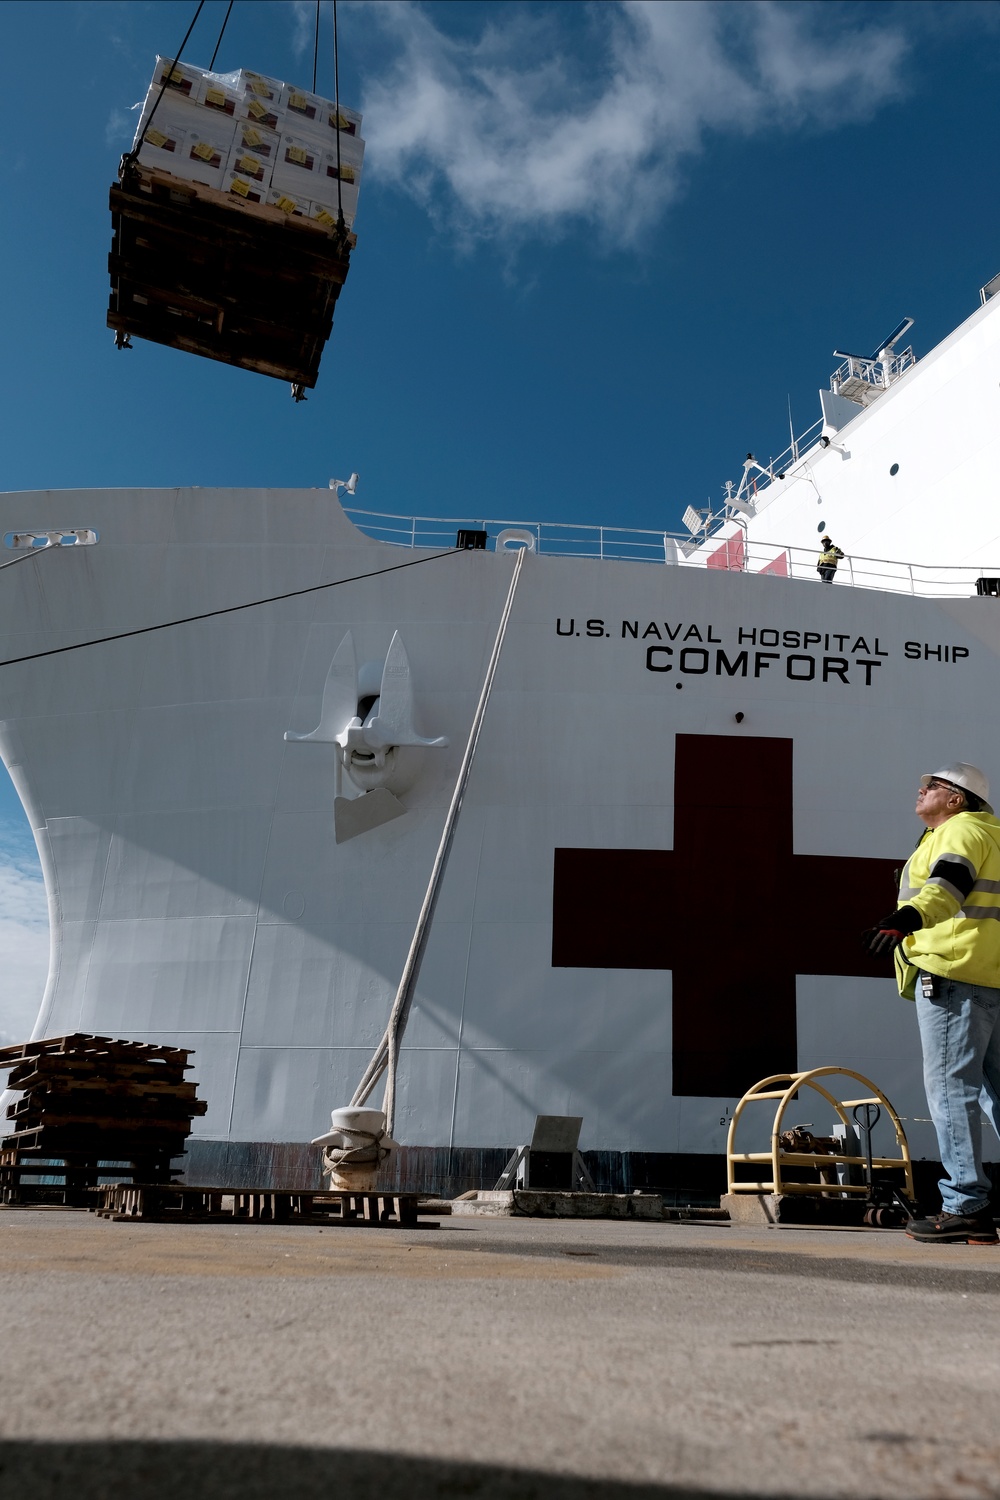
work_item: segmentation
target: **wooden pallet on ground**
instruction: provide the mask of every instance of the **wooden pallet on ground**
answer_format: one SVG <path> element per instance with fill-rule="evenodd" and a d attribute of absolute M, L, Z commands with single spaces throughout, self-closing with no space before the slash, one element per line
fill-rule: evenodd
<path fill-rule="evenodd" d="M 151 1154 L 127 1159 L 100 1158 L 89 1152 L 65 1151 L 61 1153 L 14 1148 L 0 1150 L 0 1207 L 22 1207 L 37 1204 L 94 1208 L 93 1191 L 101 1180 L 113 1179 L 170 1181 L 172 1174 L 169 1156 Z"/>
<path fill-rule="evenodd" d="M 110 191 L 113 239 L 109 262 L 111 294 L 107 320 L 122 348 L 135 336 L 288 381 L 300 391 L 315 386 L 322 352 L 332 329 L 335 303 L 346 278 L 355 236 L 266 205 L 248 203 L 236 196 L 132 163 Z"/>
<path fill-rule="evenodd" d="M 417 1228 L 421 1195 L 389 1192 L 340 1193 L 254 1188 L 235 1189 L 178 1184 L 119 1183 L 102 1185 L 95 1190 L 97 1215 L 117 1222 L 139 1220 L 161 1222 L 246 1222 L 259 1224 L 356 1225 L 375 1227 Z"/>
<path fill-rule="evenodd" d="M 0 1202 L 11 1205 L 38 1202 L 89 1205 L 88 1193 L 102 1178 L 126 1176 L 133 1181 L 170 1182 L 175 1174 L 170 1161 L 184 1154 L 193 1118 L 206 1112 L 207 1106 L 184 1076 L 190 1068 L 190 1050 L 79 1033 L 69 1035 L 0 1048 L 0 1070 L 9 1070 L 9 1086 L 25 1095 L 5 1110 L 14 1132 L 0 1140 Z"/>

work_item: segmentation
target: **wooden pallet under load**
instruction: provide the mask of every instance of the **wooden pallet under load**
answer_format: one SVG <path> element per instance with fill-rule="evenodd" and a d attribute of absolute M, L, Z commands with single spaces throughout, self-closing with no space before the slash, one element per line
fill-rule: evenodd
<path fill-rule="evenodd" d="M 0 1203 L 50 1202 L 92 1207 L 91 1191 L 101 1178 L 126 1178 L 134 1182 L 169 1183 L 174 1175 L 170 1161 L 184 1154 L 193 1118 L 206 1112 L 207 1104 L 196 1096 L 197 1085 L 183 1077 L 190 1068 L 190 1050 L 78 1033 L 0 1049 L 0 1070 L 10 1069 L 8 1088 L 23 1091 L 23 1097 L 7 1107 L 6 1116 L 15 1123 L 13 1132 L 0 1140 Z"/>
<path fill-rule="evenodd" d="M 247 203 L 237 197 L 133 163 L 110 191 L 113 237 L 109 265 L 111 292 L 107 323 L 116 332 L 119 348 L 138 337 L 284 380 L 299 388 L 315 387 L 323 349 L 332 329 L 335 304 L 347 275 L 355 236 L 266 205 Z"/>

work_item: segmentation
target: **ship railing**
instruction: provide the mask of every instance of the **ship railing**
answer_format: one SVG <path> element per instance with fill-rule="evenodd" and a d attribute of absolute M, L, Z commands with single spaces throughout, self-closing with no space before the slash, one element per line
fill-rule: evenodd
<path fill-rule="evenodd" d="M 372 512 L 344 506 L 346 515 L 363 533 L 377 540 L 413 548 L 454 548 L 459 531 L 486 531 L 488 550 L 503 550 L 509 545 L 523 545 L 523 533 L 529 533 L 533 550 L 553 555 L 611 560 L 626 560 L 660 562 L 675 560 L 673 543 L 689 548 L 698 543 L 690 534 L 573 524 L 463 517 L 439 518 L 410 517 L 388 513 Z"/>
<path fill-rule="evenodd" d="M 459 530 L 486 532 L 488 551 L 527 543 L 545 555 L 600 560 L 640 561 L 819 582 L 816 570 L 820 543 L 811 549 L 747 539 L 739 528 L 727 537 L 712 537 L 700 546 L 691 533 L 469 517 L 429 518 L 345 508 L 346 515 L 366 536 L 389 544 L 411 548 L 454 549 Z M 848 554 L 840 561 L 834 582 L 837 587 L 845 586 L 924 597 L 961 598 L 979 593 L 978 579 L 1000 577 L 1000 562 L 994 567 L 928 565 Z"/>
<path fill-rule="evenodd" d="M 862 382 L 876 393 L 885 390 L 917 361 L 911 345 L 887 359 L 869 358 L 857 356 L 848 356 L 831 377 L 831 388 L 833 392 L 853 396 L 853 390 L 857 389 L 856 382 Z"/>
<path fill-rule="evenodd" d="M 982 593 L 979 580 L 1000 578 L 1000 567 L 923 564 L 846 554 L 839 562 L 834 578 L 835 585 L 923 597 L 960 598 Z M 816 582 L 819 548 L 803 548 L 779 544 L 745 540 L 738 530 L 708 554 L 689 559 L 689 565 L 704 565 L 725 571 L 768 575 Z"/>
<path fill-rule="evenodd" d="M 744 474 L 738 488 L 727 486 L 729 501 L 746 497 L 751 498 L 759 492 L 765 491 L 776 478 L 785 478 L 785 473 L 817 444 L 822 434 L 824 420 L 822 416 L 797 437 L 793 436 L 789 446 L 776 456 L 769 457 L 766 464 L 761 459 L 759 468 L 744 467 Z"/>

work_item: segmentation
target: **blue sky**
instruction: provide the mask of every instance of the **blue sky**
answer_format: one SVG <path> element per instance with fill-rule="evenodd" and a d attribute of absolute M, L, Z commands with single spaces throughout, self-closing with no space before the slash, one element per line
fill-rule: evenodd
<path fill-rule="evenodd" d="M 1000 75 L 1000 5 L 952 3 L 576 3 L 340 1 L 341 101 L 364 110 L 367 149 L 352 267 L 315 392 L 296 407 L 283 384 L 146 343 L 118 353 L 105 326 L 110 226 L 106 197 L 158 53 L 173 54 L 195 10 L 194 0 L 8 0 L 0 9 L 9 131 L 0 166 L 10 226 L 0 242 L 7 342 L 2 391 L 4 489 L 197 484 L 313 486 L 358 470 L 358 503 L 379 511 L 676 528 L 685 506 L 718 502 L 749 448 L 766 457 L 787 443 L 787 399 L 799 432 L 814 420 L 836 347 L 868 352 L 907 314 L 916 353 L 925 353 L 978 305 L 978 288 L 1000 269 L 1000 200 L 993 177 Z M 29 1023 L 44 972 L 45 924 L 36 862 L 15 795 L 0 783 L 0 1033 L 15 1035 Z M 311 80 L 313 4 L 286 0 L 236 0 L 216 67 L 248 67 L 307 86 Z M 225 13 L 225 0 L 207 0 L 185 57 L 207 66 Z M 330 5 L 324 0 L 318 91 L 332 93 Z"/>

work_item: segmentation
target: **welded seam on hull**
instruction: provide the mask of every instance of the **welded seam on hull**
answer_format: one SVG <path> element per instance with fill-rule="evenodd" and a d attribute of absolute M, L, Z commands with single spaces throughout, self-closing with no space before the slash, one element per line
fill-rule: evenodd
<path fill-rule="evenodd" d="M 462 996 L 456 1047 L 452 1108 L 449 1135 L 449 1149 L 453 1149 L 455 1142 L 455 1128 L 464 1024 L 464 1018 L 468 988 L 471 954 L 483 850 L 488 816 L 488 810 L 485 808 L 478 849 L 475 880 L 464 967 Z"/>

